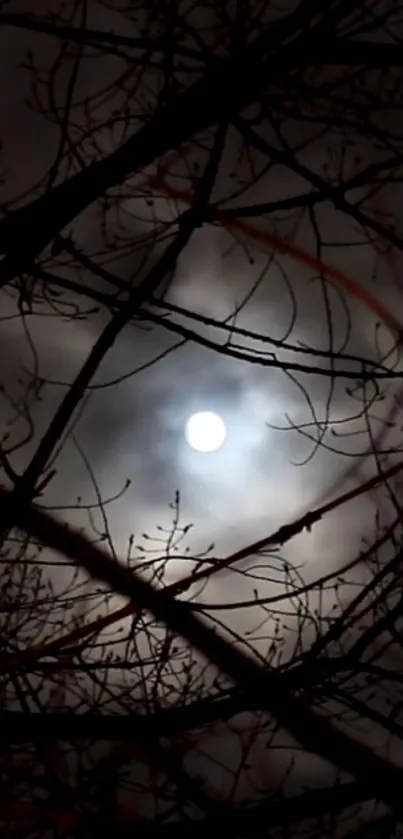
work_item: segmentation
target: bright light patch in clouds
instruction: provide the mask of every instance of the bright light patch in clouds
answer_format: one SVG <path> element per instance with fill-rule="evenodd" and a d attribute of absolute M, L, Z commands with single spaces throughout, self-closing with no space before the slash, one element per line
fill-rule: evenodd
<path fill-rule="evenodd" d="M 193 414 L 187 421 L 185 433 L 187 441 L 192 448 L 203 453 L 208 453 L 218 450 L 223 444 L 226 438 L 226 427 L 224 422 L 221 417 L 214 413 L 205 411 Z"/>

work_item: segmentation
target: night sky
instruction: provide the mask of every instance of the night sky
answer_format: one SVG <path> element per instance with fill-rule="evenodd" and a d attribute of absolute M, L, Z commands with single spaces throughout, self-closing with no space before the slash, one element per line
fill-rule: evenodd
<path fill-rule="evenodd" d="M 91 529 L 86 511 L 69 509 L 81 498 L 84 503 L 96 502 L 94 479 L 104 499 L 117 495 L 130 479 L 124 494 L 108 506 L 108 519 L 117 555 L 124 557 L 132 533 L 139 558 L 152 539 L 163 534 L 156 527 L 170 528 L 173 513 L 170 506 L 179 490 L 181 525 L 193 524 L 184 541 L 192 554 L 211 547 L 211 557 L 222 556 L 270 533 L 327 497 L 334 488 L 345 491 L 376 472 L 374 459 L 355 457 L 369 446 L 368 421 L 376 433 L 392 405 L 400 382 L 386 382 L 384 399 L 371 408 L 369 421 L 351 380 L 284 370 L 231 358 L 190 341 L 174 349 L 181 337 L 157 324 L 141 322 L 126 327 L 98 371 L 73 431 L 53 465 L 57 471 L 40 501 L 73 523 Z M 293 344 L 377 361 L 385 355 L 385 365 L 400 368 L 393 334 L 368 307 L 296 260 L 214 224 L 197 229 L 168 282 L 166 301 L 208 317 Z M 14 296 L 7 290 L 0 293 L 3 318 L 0 334 L 1 383 L 18 400 L 34 371 L 43 384 L 41 399 L 33 404 L 35 438 L 15 454 L 12 465 L 19 471 L 25 466 L 59 402 L 110 315 L 102 310 L 73 321 L 68 315 L 75 305 L 88 312 L 97 304 L 67 293 L 62 299 L 63 318 L 53 312 L 51 303 L 21 321 Z M 385 523 L 394 511 L 376 491 L 340 509 L 294 540 L 266 565 L 256 558 L 240 564 L 250 575 L 223 571 L 198 595 L 204 604 L 225 604 L 252 598 L 257 585 L 260 597 L 280 590 L 279 570 L 283 557 L 308 581 L 346 564 L 374 537 L 377 513 Z M 58 133 L 54 125 L 26 108 L 30 87 L 29 72 L 20 65 L 28 49 L 34 49 L 36 58 L 45 68 L 55 56 L 55 40 L 39 34 L 3 29 L 0 56 L 0 111 L 2 202 L 24 194 L 42 179 L 58 149 Z M 403 296 L 397 256 L 392 263 L 365 241 L 355 222 L 324 203 L 314 214 L 322 240 L 321 258 L 373 292 L 398 316 L 403 310 Z M 150 207 L 140 195 L 140 175 L 137 195 L 122 202 L 123 224 L 138 244 L 137 251 L 117 257 L 105 251 L 104 232 L 98 206 L 91 206 L 65 231 L 85 253 L 128 282 L 136 274 L 144 249 L 141 238 L 150 232 L 153 220 L 172 218 L 176 208 L 160 194 Z M 227 425 L 227 440 L 219 451 L 207 454 L 192 451 L 185 439 L 185 423 L 193 412 L 206 410 L 218 413 Z M 286 197 L 304 190 L 304 179 L 278 164 L 254 187 L 232 200 L 233 206 Z M 299 135 L 303 165 L 328 176 L 339 167 L 343 145 L 336 131 L 308 142 L 309 126 Z M 245 161 L 237 162 L 240 147 L 236 132 L 230 128 L 214 193 L 217 198 L 230 194 L 248 176 Z M 276 230 L 313 255 L 316 249 L 315 229 L 307 213 L 279 214 Z M 116 74 L 119 60 L 100 58 L 87 64 L 76 83 L 76 99 L 106 85 Z M 258 631 L 259 615 L 240 608 L 213 614 L 241 633 L 251 631 L 258 649 L 267 642 Z M 364 137 L 353 137 L 347 150 L 346 171 L 353 172 L 379 159 L 380 152 Z M 127 29 L 129 24 L 96 3 L 89 3 L 89 27 Z M 394 215 L 401 204 L 400 188 L 387 188 L 373 200 Z M 178 557 L 167 564 L 166 579 L 172 581 L 188 572 L 188 561 Z M 276 352 L 275 348 L 237 336 L 232 341 L 250 352 Z M 66 256 L 56 255 L 51 266 L 65 277 L 82 278 L 83 274 L 63 264 Z M 285 618 L 285 650 L 294 647 L 295 618 Z M 224 343 L 227 336 L 199 323 L 192 326 L 207 337 Z M 0 426 L 5 433 L 14 409 L 4 400 L 0 412 Z M 56 589 L 67 580 L 71 570 L 57 568 L 51 572 Z M 100 146 L 105 154 L 121 141 L 101 132 Z M 149 250 L 149 263 L 156 260 L 166 244 L 158 240 Z M 26 426 L 21 418 L 11 428 L 12 439 L 21 439 Z M 317 446 L 318 429 L 313 420 L 328 424 L 322 446 Z M 185 153 L 172 166 L 184 178 Z M 112 210 L 107 216 L 109 237 L 117 230 Z M 26 3 L 8 3 L 7 12 L 25 10 Z M 286 358 L 303 363 L 306 357 L 293 350 Z M 391 431 L 384 445 L 396 444 L 398 431 Z M 66 82 L 62 72 L 56 83 L 56 96 Z M 105 292 L 103 280 L 92 278 L 93 287 Z M 290 143 L 295 134 L 291 119 L 287 129 Z M 200 148 L 194 153 L 203 166 L 205 155 Z M 166 352 L 165 356 L 143 370 L 139 368 Z M 313 363 L 328 368 L 330 360 L 323 358 Z M 54 4 L 40 2 L 41 15 Z M 354 362 L 338 363 L 339 368 L 350 369 Z M 342 480 L 355 462 L 355 473 Z M 261 217 L 250 222 L 265 227 Z M 112 110 L 110 101 L 99 107 Z"/>
<path fill-rule="evenodd" d="M 180 490 L 182 523 L 195 525 L 187 538 L 191 550 L 203 550 L 213 542 L 218 556 L 264 536 L 320 500 L 352 464 L 346 454 L 364 451 L 368 442 L 364 419 L 354 420 L 361 407 L 346 391 L 351 382 L 339 378 L 331 391 L 329 377 L 285 372 L 228 358 L 189 342 L 142 372 L 128 375 L 178 342 L 178 337 L 153 324 L 144 328 L 128 327 L 105 359 L 74 432 L 104 496 L 115 496 L 129 478 L 132 485 L 108 511 L 117 551 L 125 551 L 130 533 L 155 535 L 156 525 L 170 525 L 169 504 Z M 394 337 L 366 307 L 291 258 L 217 227 L 205 226 L 194 234 L 170 280 L 167 300 L 204 315 L 278 339 L 327 351 L 329 346 L 326 306 L 331 310 L 333 349 L 373 360 L 394 347 Z M 76 322 L 47 315 L 28 318 L 24 325 L 15 320 L 4 321 L 0 340 L 8 355 L 2 374 L 3 382 L 19 392 L 18 376 L 25 381 L 36 365 L 45 383 L 41 402 L 33 407 L 39 436 L 65 390 L 57 381 L 68 384 L 84 359 L 107 316 L 101 313 Z M 44 67 L 51 59 L 55 39 L 14 31 L 12 50 L 2 52 L 2 77 L 13 77 L 13 89 L 4 83 L 1 89 L 2 171 L 6 173 L 3 195 L 18 195 L 39 180 L 58 141 L 54 126 L 26 108 L 25 100 L 29 93 L 29 73 L 20 66 L 27 48 L 34 48 Z M 398 273 L 366 243 L 353 221 L 324 204 L 316 214 L 323 242 L 322 258 L 373 291 L 392 308 L 401 304 Z M 288 545 L 287 556 L 310 577 L 343 563 L 355 554 L 373 526 L 374 495 L 342 509 Z M 94 497 L 88 473 L 74 441 L 69 440 L 58 458 L 57 471 L 45 498 L 53 505 L 73 505 L 79 495 L 85 500 Z M 221 450 L 206 455 L 191 451 L 184 438 L 184 426 L 189 415 L 198 410 L 214 410 L 226 420 L 228 438 Z M 244 203 L 286 196 L 302 190 L 303 180 L 279 165 L 241 198 Z M 305 146 L 303 162 L 318 171 L 336 166 L 341 152 L 341 139 L 330 134 Z M 75 239 L 89 256 L 102 247 L 99 214 L 92 206 L 73 225 Z M 278 217 L 281 235 L 292 235 L 294 243 L 315 254 L 315 239 L 310 219 L 296 215 Z M 240 147 L 234 134 L 230 132 L 216 187 L 218 196 L 233 188 L 234 166 Z M 79 94 L 102 87 L 115 71 L 114 60 L 102 60 L 103 81 L 98 61 L 83 72 Z M 141 199 L 133 199 L 124 208 L 138 238 L 149 228 L 150 210 Z M 214 598 L 236 599 L 250 583 L 232 577 L 231 587 L 224 575 L 213 582 Z M 351 168 L 356 158 L 367 164 L 378 154 L 364 139 L 356 138 L 348 152 Z M 109 255 L 107 268 L 126 279 L 135 268 L 137 254 L 115 261 Z M 329 425 L 325 440 L 336 452 L 316 447 L 312 411 L 320 422 L 327 416 Z M 157 196 L 152 211 L 159 218 L 167 218 L 173 207 Z M 93 26 L 103 27 L 108 13 L 93 4 Z M 392 387 L 388 385 L 386 399 L 373 410 L 377 418 L 389 409 Z M 294 431 L 276 429 L 305 423 L 313 441 Z M 361 463 L 361 477 L 371 476 L 374 466 L 368 459 Z M 25 463 L 29 446 L 17 455 L 16 464 Z M 5 292 L 3 305 L 13 312 L 13 304 Z M 241 346 L 257 348 L 257 344 L 241 338 Z M 169 569 L 175 577 L 181 572 L 177 564 Z M 150 259 L 162 250 L 158 243 Z M 304 362 L 296 353 L 286 356 Z M 241 182 L 243 167 L 236 171 Z"/>

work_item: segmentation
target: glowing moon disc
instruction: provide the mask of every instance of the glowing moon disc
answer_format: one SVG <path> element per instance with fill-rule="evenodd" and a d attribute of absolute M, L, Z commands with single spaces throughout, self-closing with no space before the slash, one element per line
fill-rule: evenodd
<path fill-rule="evenodd" d="M 187 441 L 192 448 L 198 451 L 206 453 L 215 451 L 221 447 L 226 438 L 226 427 L 221 417 L 212 412 L 199 412 L 194 414 L 188 419 L 185 432 Z"/>

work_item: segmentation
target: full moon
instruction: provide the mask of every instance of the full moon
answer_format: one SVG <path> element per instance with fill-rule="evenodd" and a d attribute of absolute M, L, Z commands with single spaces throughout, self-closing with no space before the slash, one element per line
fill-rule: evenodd
<path fill-rule="evenodd" d="M 224 421 L 216 414 L 212 412 L 199 412 L 192 415 L 187 421 L 185 434 L 188 444 L 195 450 L 206 453 L 218 450 L 222 445 L 226 438 L 226 427 Z"/>

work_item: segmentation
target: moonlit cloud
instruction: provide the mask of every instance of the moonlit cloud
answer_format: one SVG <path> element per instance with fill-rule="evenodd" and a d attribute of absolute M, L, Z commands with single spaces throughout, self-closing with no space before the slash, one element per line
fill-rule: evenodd
<path fill-rule="evenodd" d="M 270 366 L 251 364 L 211 351 L 190 340 L 146 369 L 140 369 L 173 347 L 177 338 L 160 326 L 131 324 L 116 342 L 97 373 L 85 405 L 54 464 L 55 474 L 40 501 L 77 525 L 90 529 L 87 511 L 74 509 L 78 498 L 96 504 L 98 489 L 103 498 L 120 497 L 106 508 L 115 551 L 124 558 L 132 535 L 137 555 L 172 524 L 171 503 L 179 490 L 181 525 L 193 524 L 185 539 L 189 557 L 211 546 L 210 556 L 221 557 L 263 537 L 317 505 L 354 461 L 358 471 L 341 486 L 345 491 L 376 471 L 373 458 L 358 458 L 368 443 L 368 423 L 378 429 L 400 387 L 399 382 L 385 388 L 385 399 L 374 408 L 368 421 L 348 381 L 323 378 L 318 372 L 289 374 Z M 225 229 L 206 224 L 195 232 L 169 281 L 166 300 L 229 325 L 235 325 L 294 345 L 287 358 L 302 361 L 297 349 L 311 347 L 330 353 L 339 350 L 368 358 L 393 357 L 395 337 L 358 300 L 352 300 L 328 282 L 326 300 L 321 278 L 294 258 L 237 238 Z M 330 514 L 269 557 L 251 558 L 213 578 L 197 595 L 201 603 L 215 606 L 253 600 L 257 587 L 261 597 L 281 591 L 283 561 L 307 582 L 340 567 L 355 557 L 376 532 L 376 513 L 384 526 L 394 511 L 375 491 Z M 14 457 L 15 468 L 21 472 L 110 314 L 99 312 L 85 320 L 42 317 L 3 321 L 0 332 L 1 383 L 16 396 L 37 366 L 44 384 L 41 399 L 34 405 L 35 438 Z M 41 177 L 58 146 L 53 126 L 47 123 L 39 143 L 37 121 L 23 105 L 30 84 L 19 65 L 31 36 L 19 35 L 15 50 L 3 39 L 0 92 L 0 132 L 3 142 L 2 171 L 10 170 L 7 188 L 13 196 L 21 193 Z M 397 312 L 403 311 L 403 290 L 393 277 L 388 260 L 357 239 L 356 222 L 322 203 L 320 221 L 326 259 L 373 292 L 373 264 L 377 260 L 376 294 Z M 184 431 L 190 417 L 207 410 L 221 418 L 226 430 L 225 443 L 204 453 L 192 449 Z M 306 188 L 305 180 L 282 167 L 273 167 L 265 181 L 251 189 L 248 200 L 276 200 Z M 239 607 L 213 613 L 261 650 L 267 647 L 268 628 L 256 629 L 259 619 L 252 610 Z M 121 204 L 137 233 L 148 231 L 154 218 L 172 219 L 173 208 L 160 196 L 151 208 L 129 198 Z M 103 244 L 98 210 L 92 206 L 73 224 L 75 240 L 86 253 L 97 254 Z M 187 320 L 185 325 L 230 346 L 279 357 L 276 345 L 258 344 Z M 278 228 L 298 245 L 313 253 L 317 245 L 309 220 L 300 222 L 279 218 Z M 316 140 L 303 159 L 314 171 L 323 172 L 332 136 Z M 231 736 L 213 733 L 205 738 L 213 756 L 225 751 L 229 762 L 240 744 Z M 111 259 L 107 267 L 125 279 L 133 276 L 141 258 L 137 252 L 118 262 Z M 294 605 L 284 614 L 285 655 L 294 648 L 296 620 Z M 167 582 L 186 576 L 193 564 L 182 556 L 168 562 Z M 323 781 L 329 771 L 316 758 L 306 758 L 307 778 Z M 259 744 L 253 770 L 262 783 L 267 770 L 266 743 Z M 101 86 L 103 76 L 91 69 L 81 83 L 84 91 Z M 100 8 L 88 25 L 109 28 L 112 16 Z M 52 574 L 56 590 L 63 587 L 71 571 L 56 569 Z M 2 294 L 3 313 L 17 314 L 16 302 Z M 34 36 L 37 49 L 48 55 L 49 39 Z M 114 76 L 113 58 L 104 64 L 105 82 Z M 332 609 L 334 593 L 324 592 L 321 607 Z M 317 445 L 318 428 L 329 427 L 323 446 Z M 362 581 L 366 572 L 359 567 L 352 576 L 352 585 Z M 151 262 L 161 256 L 163 245 L 159 241 L 152 252 Z M 228 154 L 237 155 L 236 138 L 230 137 Z M 327 304 L 330 300 L 333 332 L 330 342 Z M 247 714 L 238 725 L 243 732 L 251 722 Z M 304 629 L 308 640 L 316 628 L 312 625 Z M 3 412 L 4 424 L 12 412 L 9 405 Z M 386 443 L 396 439 L 396 432 L 389 430 Z M 217 767 L 217 784 L 226 784 Z M 9 78 L 17 85 L 12 97 Z M 106 152 L 111 140 L 103 137 Z M 25 429 L 21 419 L 16 434 Z M 163 556 L 162 541 L 155 543 Z M 220 186 L 225 192 L 227 175 Z"/>

